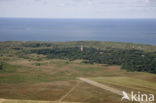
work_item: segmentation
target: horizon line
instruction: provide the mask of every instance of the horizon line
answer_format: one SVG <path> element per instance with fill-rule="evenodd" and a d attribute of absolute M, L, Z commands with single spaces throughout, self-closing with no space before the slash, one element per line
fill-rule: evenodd
<path fill-rule="evenodd" d="M 111 41 L 107 40 L 109 41 L 105 40 L 73 40 L 59 41 L 51 41 L 47 40 L 49 41 L 43 40 L 3 40 L 5 41 L 0 40 L 0 44 L 2 42 L 62 42 L 60 43 L 67 42 L 106 42 L 119 43 L 123 43 L 132 44 L 145 45 L 156 46 L 156 44 L 146 43 L 142 43 L 132 42 L 118 41 Z"/>
<path fill-rule="evenodd" d="M 7 18 L 10 19 L 8 18 L 13 19 L 156 19 L 156 18 L 56 18 L 42 17 L 0 17 L 0 19 L 5 18 Z"/>

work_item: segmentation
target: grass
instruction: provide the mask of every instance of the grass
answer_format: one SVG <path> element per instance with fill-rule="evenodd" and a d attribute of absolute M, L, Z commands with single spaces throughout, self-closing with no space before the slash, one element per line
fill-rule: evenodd
<path fill-rule="evenodd" d="M 40 101 L 26 100 L 6 100 L 3 102 L 1 103 L 59 103 L 56 101 Z M 60 102 L 63 103 L 79 103 L 77 102 Z"/>
<path fill-rule="evenodd" d="M 2 67 L 5 68 L 5 69 L 0 70 L 1 75 L 3 72 L 3 74 L 6 73 L 13 73 L 17 72 L 17 68 L 21 67 L 16 65 L 10 65 L 6 64 Z"/>
<path fill-rule="evenodd" d="M 58 100 L 64 95 L 73 87 L 76 82 L 74 81 L 53 81 L 55 82 L 38 83 L 26 83 L 22 84 L 20 83 L 16 84 L 14 83 L 10 84 L 6 84 L 6 83 L 0 85 L 0 98 L 11 99 L 18 99 L 31 100 L 35 100 L 50 101 L 54 101 Z"/>
<path fill-rule="evenodd" d="M 88 64 L 78 63 L 71 62 L 67 64 L 67 60 L 51 60 L 39 61 L 39 63 L 44 64 L 39 66 L 38 65 L 34 65 L 34 63 L 37 63 L 37 61 L 31 61 L 24 59 L 19 59 L 12 61 L 5 65 L 3 70 L 0 71 L 0 83 L 32 83 L 45 82 L 63 80 L 74 80 L 79 76 L 90 76 L 103 75 L 102 72 L 106 71 L 104 66 L 100 65 L 92 65 Z M 46 63 L 49 62 L 49 64 Z"/>
<path fill-rule="evenodd" d="M 101 68 L 95 67 L 84 67 L 76 66 L 72 68 L 80 72 L 88 72 L 97 71 Z"/>
<path fill-rule="evenodd" d="M 111 85 L 117 88 L 117 89 L 121 89 L 119 88 L 124 89 L 122 88 L 120 87 L 125 87 L 131 89 L 131 90 L 135 90 L 139 91 L 152 93 L 156 94 L 156 82 L 153 82 L 144 80 L 138 79 L 131 77 L 99 77 L 95 78 L 89 78 L 95 81 L 109 85 Z"/>
<path fill-rule="evenodd" d="M 54 80 L 49 78 L 51 78 L 51 76 L 46 74 L 45 75 L 43 74 L 30 74 L 32 75 L 28 74 L 22 74 L 24 75 L 16 74 L 18 75 L 14 75 L 2 76 L 0 79 L 0 83 L 34 83 L 34 81 L 37 82 L 49 82 Z"/>
<path fill-rule="evenodd" d="M 120 101 L 121 97 L 117 95 L 103 89 L 98 88 L 83 82 L 81 82 L 79 86 L 67 97 L 66 96 L 65 101 L 75 101 L 85 103 L 120 103 L 121 101 L 121 99 Z M 124 103 L 129 103 L 129 101 L 125 101 Z"/>
<path fill-rule="evenodd" d="M 129 91 L 133 89 L 148 92 L 155 93 L 156 89 L 156 75 L 154 74 L 138 72 L 129 72 L 120 69 L 120 66 L 114 66 L 98 64 L 86 64 L 82 63 L 81 64 L 82 60 L 78 60 L 69 62 L 68 60 L 51 59 L 51 60 L 47 59 L 43 59 L 39 61 L 33 60 L 10 57 L 10 58 L 7 64 L 5 64 L 4 69 L 0 71 L 0 98 L 13 99 L 25 99 L 23 100 L 8 100 L 3 103 L 36 103 L 36 101 L 23 101 L 26 100 L 41 100 L 40 102 L 52 101 L 56 101 L 58 100 L 67 93 L 76 85 L 77 81 L 76 77 L 82 77 L 91 78 L 91 79 L 114 87 L 123 90 L 129 90 Z M 74 89 L 63 101 L 69 101 L 70 103 L 74 102 L 89 103 L 116 103 L 120 102 L 121 97 L 109 92 L 82 82 L 79 86 Z M 42 65 L 36 65 L 36 63 L 40 63 Z"/>

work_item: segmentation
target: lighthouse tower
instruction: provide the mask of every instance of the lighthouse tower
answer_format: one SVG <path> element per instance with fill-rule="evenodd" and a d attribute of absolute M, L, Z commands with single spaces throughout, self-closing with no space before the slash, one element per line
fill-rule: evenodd
<path fill-rule="evenodd" d="M 82 43 L 81 46 L 80 50 L 83 51 L 84 49 L 84 45 Z"/>

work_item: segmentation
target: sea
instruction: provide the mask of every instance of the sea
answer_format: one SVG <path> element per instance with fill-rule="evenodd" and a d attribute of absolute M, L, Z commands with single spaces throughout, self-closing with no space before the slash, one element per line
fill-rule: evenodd
<path fill-rule="evenodd" d="M 132 43 L 145 44 L 156 45 L 156 19 L 53 19 L 25 18 L 0 18 L 0 41 L 53 41 L 57 42 L 72 41 L 103 41 L 124 42 L 128 42 Z"/>

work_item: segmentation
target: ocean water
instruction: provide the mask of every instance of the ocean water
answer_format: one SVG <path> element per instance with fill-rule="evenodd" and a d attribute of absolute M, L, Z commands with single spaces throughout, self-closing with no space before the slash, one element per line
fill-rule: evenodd
<path fill-rule="evenodd" d="M 0 18 L 0 41 L 77 41 L 81 40 L 94 41 L 107 41 L 124 42 L 128 42 L 145 44 L 149 44 L 156 45 L 156 19 L 36 19 L 6 18 Z"/>

